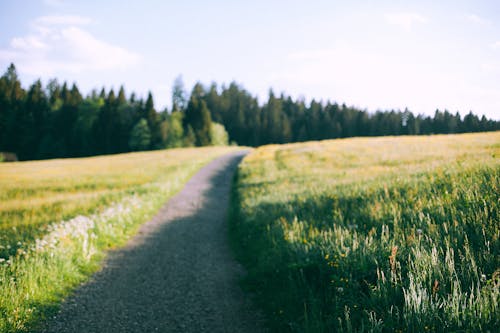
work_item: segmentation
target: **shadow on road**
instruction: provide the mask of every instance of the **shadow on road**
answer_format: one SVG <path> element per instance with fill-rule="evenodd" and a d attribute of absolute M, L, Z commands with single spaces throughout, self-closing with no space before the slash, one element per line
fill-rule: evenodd
<path fill-rule="evenodd" d="M 142 226 L 137 236 L 133 238 L 125 248 L 110 252 L 103 269 L 65 301 L 59 314 L 48 326 L 47 332 L 256 332 L 260 331 L 261 320 L 239 287 L 238 282 L 243 272 L 232 256 L 227 237 L 227 215 L 231 182 L 234 171 L 246 152 L 237 152 L 220 158 L 212 162 L 196 174 L 177 195 L 166 204 L 153 219 Z"/>

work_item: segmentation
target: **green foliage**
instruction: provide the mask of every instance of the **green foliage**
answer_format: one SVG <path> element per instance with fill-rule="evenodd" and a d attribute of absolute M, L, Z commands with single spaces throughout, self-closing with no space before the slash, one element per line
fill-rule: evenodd
<path fill-rule="evenodd" d="M 167 120 L 167 130 L 166 147 L 169 148 L 182 147 L 184 144 L 184 131 L 182 123 L 183 113 L 179 112 L 173 112 L 168 116 Z"/>
<path fill-rule="evenodd" d="M 196 144 L 196 137 L 192 127 L 189 124 L 187 127 L 186 134 L 184 138 L 184 145 L 187 147 L 194 147 Z"/>
<path fill-rule="evenodd" d="M 23 148 L 21 145 L 21 135 L 26 133 L 18 130 L 18 126 L 20 122 L 25 122 L 26 120 L 24 116 L 24 107 L 23 103 L 25 98 L 26 92 L 22 89 L 20 80 L 19 80 L 15 66 L 11 64 L 4 75 L 0 79 L 0 151 L 5 151 L 18 152 Z"/>
<path fill-rule="evenodd" d="M 200 94 L 211 113 L 213 120 L 224 125 L 228 132 L 230 140 L 242 145 L 257 146 L 270 143 L 284 143 L 361 136 L 414 135 L 421 134 L 493 131 L 500 129 L 500 121 L 488 120 L 485 116 L 480 119 L 471 113 L 462 119 L 458 113 L 453 115 L 446 110 L 442 111 L 438 110 L 433 117 L 412 114 L 409 110 L 393 110 L 370 112 L 356 108 L 329 102 L 323 103 L 312 100 L 307 106 L 302 99 L 294 100 L 289 96 L 282 94 L 278 97 L 270 90 L 268 100 L 262 105 L 258 105 L 257 98 L 253 96 L 247 91 L 233 82 L 226 88 L 218 89 L 216 85 L 212 84 L 207 93 Z"/>
<path fill-rule="evenodd" d="M 356 332 L 495 331 L 500 323 L 500 264 L 498 260 L 500 249 L 499 229 L 500 213 L 500 165 L 497 158 L 500 132 L 477 135 L 340 140 L 258 148 L 245 158 L 240 166 L 234 190 L 231 231 L 233 245 L 249 272 L 245 286 L 257 294 L 257 300 L 266 313 L 273 331 L 321 332 Z"/>
<path fill-rule="evenodd" d="M 197 83 L 193 89 L 192 95 L 187 107 L 183 121 L 186 129 L 186 133 L 189 134 L 189 126 L 194 131 L 195 141 L 196 146 L 205 146 L 210 145 L 211 141 L 210 140 L 211 117 L 210 112 L 207 107 L 206 103 L 202 98 L 204 94 L 203 87 Z"/>
<path fill-rule="evenodd" d="M 148 126 L 147 119 L 141 118 L 137 124 L 133 128 L 130 134 L 129 146 L 132 151 L 137 151 L 144 150 L 148 149 L 151 143 L 151 133 Z"/>
<path fill-rule="evenodd" d="M 26 92 L 22 87 L 13 63 L 0 79 L 0 151 L 15 152 L 21 160 L 87 156 L 129 152 L 129 133 L 141 118 L 146 119 L 151 134 L 150 145 L 147 149 L 159 149 L 189 145 L 205 146 L 211 144 L 210 130 L 212 120 L 224 126 L 231 141 L 241 145 L 254 146 L 271 143 L 283 143 L 360 136 L 374 136 L 491 131 L 500 130 L 500 122 L 477 116 L 471 113 L 462 118 L 459 113 L 437 110 L 433 117 L 412 114 L 409 110 L 391 110 L 372 113 L 342 104 L 312 101 L 307 105 L 303 99 L 293 100 L 290 96 L 276 95 L 271 90 L 267 101 L 259 106 L 258 99 L 233 81 L 228 87 L 219 87 L 214 83 L 207 89 L 200 83 L 196 83 L 188 97 L 180 76 L 175 80 L 172 91 L 172 115 L 159 114 L 155 108 L 152 94 L 148 93 L 146 100 L 136 98 L 133 92 L 128 100 L 123 86 L 117 93 L 102 88 L 99 93 L 95 90 L 84 98 L 77 86 L 51 79 L 44 90 L 40 82 L 35 82 Z M 177 118 L 173 114 L 182 113 L 182 131 L 178 126 Z M 169 124 L 171 116 L 175 124 Z M 189 135 L 194 134 L 194 142 Z M 193 133 L 188 130 L 189 125 Z"/>
<path fill-rule="evenodd" d="M 147 123 L 151 133 L 151 137 L 150 148 L 153 149 L 159 149 L 164 148 L 164 142 L 162 142 L 161 125 L 161 121 L 159 116 L 154 107 L 153 97 L 150 91 L 148 95 L 143 113 L 143 117 L 147 120 Z"/>
<path fill-rule="evenodd" d="M 223 125 L 215 122 L 212 122 L 210 129 L 210 139 L 211 145 L 218 146 L 227 146 L 229 142 L 228 141 L 228 134 Z"/>

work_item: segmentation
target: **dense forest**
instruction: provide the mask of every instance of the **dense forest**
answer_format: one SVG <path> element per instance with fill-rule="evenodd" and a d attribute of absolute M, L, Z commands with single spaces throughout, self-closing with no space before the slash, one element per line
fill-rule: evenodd
<path fill-rule="evenodd" d="M 190 94 L 186 94 L 181 78 L 175 80 L 172 91 L 172 110 L 155 110 L 152 94 L 148 94 L 146 100 L 140 99 L 133 93 L 127 96 L 122 86 L 119 91 L 100 89 L 84 97 L 76 85 L 60 84 L 54 78 L 44 88 L 40 80 L 33 83 L 28 90 L 23 89 L 14 65 L 12 63 L 0 80 L 0 152 L 13 152 L 22 160 L 86 156 L 173 147 L 216 145 L 232 142 L 242 145 L 255 146 L 271 143 L 282 143 L 359 136 L 405 135 L 491 131 L 500 130 L 500 122 L 477 116 L 470 112 L 463 117 L 458 113 L 436 110 L 433 117 L 414 114 L 408 110 L 395 110 L 370 112 L 338 103 L 311 101 L 308 105 L 302 100 L 295 100 L 283 94 L 277 96 L 271 89 L 267 101 L 261 106 L 257 99 L 235 82 L 219 88 L 215 83 L 208 88 L 197 82 Z"/>

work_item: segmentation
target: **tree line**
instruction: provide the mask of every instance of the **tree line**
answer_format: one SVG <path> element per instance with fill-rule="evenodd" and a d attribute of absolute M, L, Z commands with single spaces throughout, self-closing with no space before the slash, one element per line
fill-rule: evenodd
<path fill-rule="evenodd" d="M 195 84 L 190 94 L 186 93 L 181 78 L 175 80 L 172 91 L 172 109 L 159 111 L 155 109 L 151 92 L 144 101 L 133 93 L 128 98 L 122 86 L 116 94 L 114 89 L 93 91 L 84 98 L 76 85 L 60 84 L 54 78 L 44 87 L 39 79 L 26 90 L 22 88 L 15 67 L 12 63 L 0 80 L 0 151 L 16 153 L 20 160 L 91 156 L 95 155 L 190 146 L 223 145 L 230 141 L 240 145 L 257 146 L 270 143 L 283 143 L 359 136 L 410 135 L 441 133 L 455 133 L 500 130 L 500 122 L 475 115 L 470 112 L 462 118 L 459 113 L 436 110 L 433 117 L 414 114 L 408 110 L 379 111 L 372 113 L 342 104 L 312 101 L 308 106 L 302 99 L 295 100 L 283 94 L 278 96 L 271 90 L 265 103 L 260 105 L 256 97 L 234 82 L 227 87 L 218 87 L 215 83 L 207 87 L 199 83 Z"/>
<path fill-rule="evenodd" d="M 223 125 L 212 122 L 209 112 L 204 102 L 192 98 L 184 103 L 185 93 L 177 96 L 177 100 L 183 100 L 182 104 L 176 107 L 176 112 L 159 112 L 155 109 L 152 93 L 148 94 L 146 100 L 140 99 L 133 93 L 127 97 L 122 86 L 116 94 L 114 89 L 94 91 L 84 98 L 75 84 L 69 86 L 65 81 L 61 86 L 56 79 L 52 80 L 44 88 L 40 80 L 33 83 L 26 92 L 22 87 L 14 65 L 12 63 L 0 80 L 0 152 L 14 152 L 20 160 L 78 157 L 178 147 L 228 144 L 228 137 Z"/>
<path fill-rule="evenodd" d="M 231 83 L 228 88 L 223 87 L 220 91 L 215 84 L 204 90 L 202 99 L 205 100 L 214 120 L 223 124 L 229 133 L 229 138 L 241 145 L 257 146 L 272 143 L 282 143 L 364 136 L 441 134 L 492 131 L 500 130 L 500 122 L 486 118 L 483 114 L 481 118 L 470 112 L 463 117 L 457 112 L 453 114 L 446 110 L 436 110 L 433 116 L 415 115 L 407 109 L 370 112 L 354 107 L 341 104 L 328 102 L 324 103 L 313 100 L 308 105 L 301 99 L 295 100 L 283 94 L 277 95 L 270 89 L 267 101 L 260 107 L 256 99 L 235 83 Z"/>

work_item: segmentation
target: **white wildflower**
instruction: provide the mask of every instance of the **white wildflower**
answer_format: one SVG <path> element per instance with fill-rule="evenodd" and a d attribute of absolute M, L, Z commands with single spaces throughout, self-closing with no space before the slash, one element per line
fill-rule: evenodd
<path fill-rule="evenodd" d="M 114 224 L 123 223 L 123 217 L 127 216 L 135 209 L 141 207 L 142 202 L 136 195 L 119 203 L 113 205 L 105 209 L 100 213 L 87 216 L 79 215 L 69 220 L 52 224 L 46 227 L 46 234 L 40 239 L 36 239 L 28 250 L 39 252 L 45 251 L 49 249 L 55 250 L 62 239 L 71 238 L 78 241 L 82 246 L 83 253 L 84 257 L 89 258 L 95 253 L 95 249 L 92 244 L 92 240 L 96 239 L 97 235 L 93 232 L 98 224 L 109 226 L 112 219 Z M 27 254 L 26 250 L 20 250 L 18 254 Z M 12 248 L 8 244 L 7 249 Z M 49 254 L 53 257 L 53 251 Z M 18 246 L 22 245 L 19 241 Z"/>

